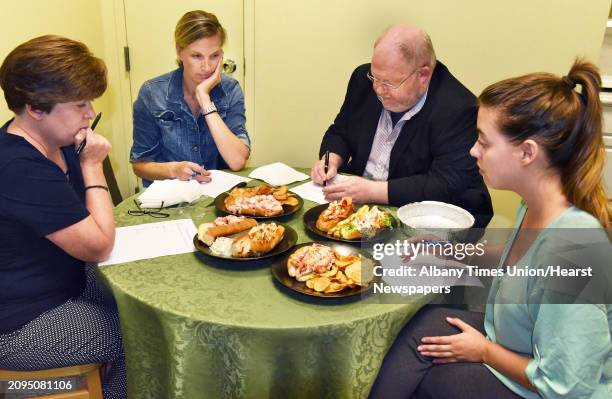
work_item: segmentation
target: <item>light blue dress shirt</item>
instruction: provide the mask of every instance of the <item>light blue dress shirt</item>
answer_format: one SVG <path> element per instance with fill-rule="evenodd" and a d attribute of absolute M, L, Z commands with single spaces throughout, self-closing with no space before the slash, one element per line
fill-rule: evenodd
<path fill-rule="evenodd" d="M 597 399 L 612 398 L 612 308 L 610 304 L 559 303 L 551 300 L 547 295 L 559 295 L 549 290 L 544 277 L 509 278 L 505 275 L 494 279 L 489 296 L 485 317 L 485 328 L 488 338 L 510 350 L 531 358 L 525 372 L 529 380 L 538 389 L 539 394 L 532 392 L 489 366 L 489 368 L 509 389 L 525 398 L 584 398 Z M 573 228 L 588 228 L 590 232 L 601 233 L 598 237 L 604 241 L 604 259 L 611 259 L 609 241 L 599 222 L 592 215 L 572 206 L 540 233 L 523 257 L 516 262 L 517 266 L 529 265 L 531 269 L 544 266 L 558 253 L 560 244 Z M 504 267 L 510 249 L 516 237 L 517 229 L 505 249 L 500 265 Z M 524 205 L 519 209 L 516 228 L 520 225 L 527 209 Z M 609 279 L 605 285 L 610 286 Z"/>

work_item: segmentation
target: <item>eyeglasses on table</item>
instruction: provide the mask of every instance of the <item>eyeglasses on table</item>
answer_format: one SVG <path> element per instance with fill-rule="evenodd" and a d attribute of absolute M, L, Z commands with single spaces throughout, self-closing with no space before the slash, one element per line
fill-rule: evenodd
<path fill-rule="evenodd" d="M 139 216 L 148 215 L 155 218 L 166 218 L 170 216 L 170 213 L 161 212 L 162 208 L 163 210 L 164 201 L 162 201 L 159 208 L 148 209 L 142 209 L 135 198 L 133 201 L 137 208 L 136 210 L 132 209 L 128 210 L 128 214 L 132 216 Z"/>

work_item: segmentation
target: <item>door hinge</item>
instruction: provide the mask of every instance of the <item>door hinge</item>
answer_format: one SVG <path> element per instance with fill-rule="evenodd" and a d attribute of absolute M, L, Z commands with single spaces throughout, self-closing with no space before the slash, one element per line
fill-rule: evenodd
<path fill-rule="evenodd" d="M 129 72 L 131 68 L 130 61 L 130 55 L 129 48 L 130 47 L 126 46 L 124 48 L 124 53 L 125 69 L 128 73 Z"/>

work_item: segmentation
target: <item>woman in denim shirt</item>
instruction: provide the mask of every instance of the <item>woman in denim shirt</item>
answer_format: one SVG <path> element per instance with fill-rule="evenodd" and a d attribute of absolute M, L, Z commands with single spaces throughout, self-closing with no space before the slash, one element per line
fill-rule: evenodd
<path fill-rule="evenodd" d="M 142 178 L 146 187 L 155 179 L 194 179 L 203 182 L 210 181 L 208 169 L 243 169 L 250 154 L 250 141 L 245 125 L 244 97 L 238 82 L 234 79 L 221 74 L 223 55 L 222 47 L 225 41 L 225 31 L 214 14 L 196 10 L 187 13 L 178 21 L 175 32 L 178 69 L 145 82 L 134 105 L 134 123 L 133 144 L 130 158 L 135 174 Z"/>

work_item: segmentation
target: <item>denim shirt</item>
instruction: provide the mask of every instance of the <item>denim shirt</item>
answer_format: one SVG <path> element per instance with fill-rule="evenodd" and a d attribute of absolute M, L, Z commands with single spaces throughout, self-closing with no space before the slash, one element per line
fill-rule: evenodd
<path fill-rule="evenodd" d="M 130 155 L 130 162 L 148 161 L 157 162 L 188 161 L 202 165 L 206 169 L 223 169 L 228 167 L 219 152 L 206 122 L 202 116 L 195 118 L 184 99 L 183 86 L 183 67 L 145 82 L 141 88 L 133 109 L 133 143 Z M 211 90 L 210 96 L 222 118 L 231 132 L 250 148 L 250 140 L 245 125 L 246 120 L 243 94 L 239 84 L 235 79 L 222 74 L 221 82 Z M 143 185 L 147 186 L 152 182 L 143 178 Z"/>

